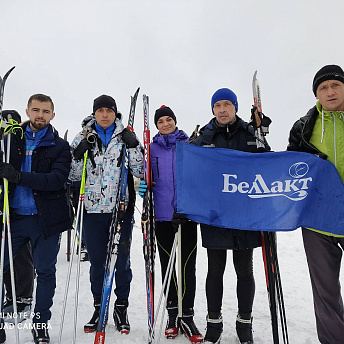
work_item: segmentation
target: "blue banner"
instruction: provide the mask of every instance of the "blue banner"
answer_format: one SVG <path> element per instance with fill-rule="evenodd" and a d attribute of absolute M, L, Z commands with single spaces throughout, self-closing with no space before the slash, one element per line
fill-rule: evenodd
<path fill-rule="evenodd" d="M 179 213 L 184 213 L 188 218 L 197 222 L 220 227 L 247 230 L 274 231 L 290 231 L 302 226 L 336 234 L 344 235 L 344 186 L 333 164 L 311 154 L 300 152 L 291 152 L 249 153 L 228 149 L 203 147 L 178 142 L 177 147 L 176 172 L 177 176 L 177 209 Z"/>

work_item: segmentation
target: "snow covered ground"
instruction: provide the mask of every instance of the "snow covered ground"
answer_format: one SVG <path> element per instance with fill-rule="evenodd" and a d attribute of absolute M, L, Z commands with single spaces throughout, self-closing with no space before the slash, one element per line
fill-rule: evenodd
<path fill-rule="evenodd" d="M 294 344 L 313 344 L 318 342 L 316 334 L 310 282 L 302 243 L 301 230 L 278 234 L 278 251 L 281 275 L 283 287 L 289 335 L 289 343 Z M 128 313 L 131 326 L 131 331 L 129 335 L 121 335 L 115 329 L 112 317 L 112 307 L 106 332 L 106 343 L 121 343 L 126 344 L 147 343 L 147 322 L 144 265 L 142 250 L 142 238 L 139 214 L 136 210 L 136 222 L 133 233 L 132 260 L 133 278 Z M 253 324 L 255 343 L 260 344 L 272 343 L 271 327 L 261 250 L 256 248 L 254 259 L 256 286 L 256 293 L 253 312 L 254 319 Z M 225 276 L 223 308 L 224 331 L 221 343 L 236 344 L 235 323 L 237 307 L 235 287 L 235 275 L 231 258 L 231 252 L 227 251 L 229 255 Z M 80 289 L 76 344 L 94 344 L 94 334 L 85 334 L 82 327 L 91 317 L 93 310 L 88 271 L 90 266 L 88 262 L 81 262 Z M 66 258 L 66 233 L 63 234 L 57 269 L 57 286 L 52 313 L 50 336 L 52 344 L 56 344 L 58 340 L 63 299 L 68 265 Z M 197 288 L 195 308 L 195 321 L 201 333 L 205 334 L 206 320 L 206 314 L 205 283 L 207 262 L 205 249 L 201 247 L 201 241 L 198 248 L 197 271 Z M 73 333 L 75 274 L 75 269 L 73 269 L 67 306 L 62 343 L 67 344 L 72 343 Z M 34 343 L 29 329 L 20 329 L 20 344 Z M 157 256 L 156 273 L 156 304 L 160 293 L 161 279 L 159 261 Z M 174 340 L 168 340 L 162 337 L 160 342 L 173 344 L 188 343 L 187 339 L 180 335 Z M 15 344 L 14 330 L 7 330 L 7 344 Z M 141 200 L 138 196 L 137 205 L 141 210 Z M 30 320 L 26 320 L 27 327 Z M 77 260 L 74 259 L 74 268 Z"/>

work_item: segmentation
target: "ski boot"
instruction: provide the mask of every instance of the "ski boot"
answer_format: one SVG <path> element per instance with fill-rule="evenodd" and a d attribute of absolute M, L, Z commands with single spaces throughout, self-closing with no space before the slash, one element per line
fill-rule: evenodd
<path fill-rule="evenodd" d="M 88 323 L 84 325 L 84 332 L 87 333 L 92 333 L 96 331 L 98 325 L 100 313 L 100 305 L 101 299 L 99 298 L 94 298 L 94 307 L 95 309 L 92 317 Z"/>
<path fill-rule="evenodd" d="M 6 316 L 10 313 L 13 313 L 13 300 L 11 299 L 6 298 L 7 299 L 4 301 L 2 313 L 3 311 L 5 317 Z"/>
<path fill-rule="evenodd" d="M 165 330 L 165 335 L 167 339 L 174 339 L 178 334 L 178 327 L 179 329 L 178 323 L 179 325 L 178 316 L 178 307 L 176 306 L 169 305 L 168 307 L 167 305 L 168 317 L 167 322 Z"/>
<path fill-rule="evenodd" d="M 194 313 L 194 312 L 193 308 L 191 308 L 183 310 L 183 314 L 181 319 L 180 320 L 180 328 L 182 333 L 189 339 L 191 343 L 202 343 L 203 341 L 203 337 L 200 333 L 195 324 L 193 319 Z"/>
<path fill-rule="evenodd" d="M 2 344 L 6 342 L 6 333 L 4 327 L 3 329 L 4 324 L 2 323 L 1 322 L 0 333 L 0 344 Z"/>
<path fill-rule="evenodd" d="M 34 343 L 37 344 L 46 344 L 50 343 L 50 338 L 48 332 L 48 324 L 46 323 L 33 323 L 32 333 L 33 335 Z"/>
<path fill-rule="evenodd" d="M 81 250 L 81 261 L 86 262 L 84 261 L 89 261 L 88 252 L 85 244 L 82 241 Z"/>
<path fill-rule="evenodd" d="M 17 301 L 17 313 L 16 317 L 19 324 L 20 323 L 25 320 L 29 318 L 31 313 L 31 305 L 32 299 L 30 298 L 18 298 Z M 13 307 L 13 300 L 9 299 L 6 299 L 3 310 L 4 321 L 7 322 L 11 323 L 15 323 L 15 317 Z"/>
<path fill-rule="evenodd" d="M 84 242 L 81 243 L 80 256 L 80 261 L 84 262 L 85 261 L 89 261 L 88 252 L 85 244 L 84 243 Z M 79 247 L 78 245 L 76 252 L 77 255 L 79 255 Z"/>
<path fill-rule="evenodd" d="M 130 330 L 130 325 L 128 319 L 127 311 L 128 305 L 128 299 L 117 299 L 114 305 L 114 309 L 113 316 L 116 328 L 122 334 L 129 334 Z"/>
<path fill-rule="evenodd" d="M 206 334 L 204 338 L 204 343 L 219 344 L 221 340 L 223 329 L 223 321 L 222 314 L 220 313 L 209 312 L 206 319 L 207 321 L 207 325 Z"/>
<path fill-rule="evenodd" d="M 238 337 L 239 343 L 242 344 L 252 344 L 254 343 L 253 339 L 252 326 L 252 320 L 251 313 L 242 313 L 238 312 L 236 322 L 236 330 Z"/>

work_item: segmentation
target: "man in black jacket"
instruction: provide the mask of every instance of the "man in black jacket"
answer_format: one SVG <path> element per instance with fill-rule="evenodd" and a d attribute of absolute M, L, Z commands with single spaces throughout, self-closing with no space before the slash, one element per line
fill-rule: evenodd
<path fill-rule="evenodd" d="M 50 309 L 52 305 L 56 284 L 56 265 L 61 233 L 71 227 L 65 187 L 69 172 L 71 160 L 69 144 L 58 136 L 57 132 L 49 123 L 55 116 L 54 105 L 50 97 L 42 94 L 35 94 L 29 98 L 26 112 L 30 122 L 22 123 L 23 137 L 19 134 L 11 135 L 10 158 L 9 163 L 0 162 L 0 178 L 6 178 L 9 182 L 9 190 L 12 242 L 13 255 L 15 256 L 26 243 L 30 241 L 32 246 L 35 267 L 37 274 L 36 298 L 33 320 L 33 335 L 35 343 L 49 343 L 48 322 L 51 317 Z M 6 244 L 5 252 L 4 271 L 9 268 L 8 249 Z M 3 329 L 0 336 L 5 337 Z"/>
<path fill-rule="evenodd" d="M 237 333 L 240 343 L 253 344 L 252 327 L 252 318 L 251 314 L 255 290 L 255 283 L 253 273 L 253 248 L 261 246 L 260 232 L 219 228 L 201 223 L 202 245 L 207 248 L 208 264 L 208 270 L 206 284 L 206 292 L 208 312 L 207 319 L 207 331 L 204 339 L 204 343 L 220 343 L 223 327 L 222 314 L 221 314 L 223 291 L 223 276 L 225 269 L 228 249 L 233 250 L 233 261 L 237 277 L 237 287 L 238 311 L 236 325 Z M 193 143 L 197 145 L 232 149 L 249 152 L 259 152 L 263 149 L 258 149 L 253 126 L 245 122 L 236 114 L 238 110 L 238 102 L 235 93 L 225 87 L 216 91 L 212 97 L 211 104 L 212 110 L 215 117 L 204 127 L 200 131 L 200 135 Z M 266 150 L 270 149 L 266 143 Z"/>

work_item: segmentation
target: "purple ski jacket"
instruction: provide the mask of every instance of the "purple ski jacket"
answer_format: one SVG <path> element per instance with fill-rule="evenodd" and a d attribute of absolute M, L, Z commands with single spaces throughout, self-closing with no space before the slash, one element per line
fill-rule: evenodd
<path fill-rule="evenodd" d="M 176 150 L 176 142 L 189 142 L 189 137 L 184 132 L 176 128 L 175 132 L 167 135 L 162 135 L 159 133 L 153 137 L 153 141 L 150 145 L 151 165 L 152 165 L 153 181 L 155 184 L 153 188 L 154 204 L 156 219 L 158 221 L 171 221 L 174 212 L 176 208 L 176 183 L 175 172 Z"/>

